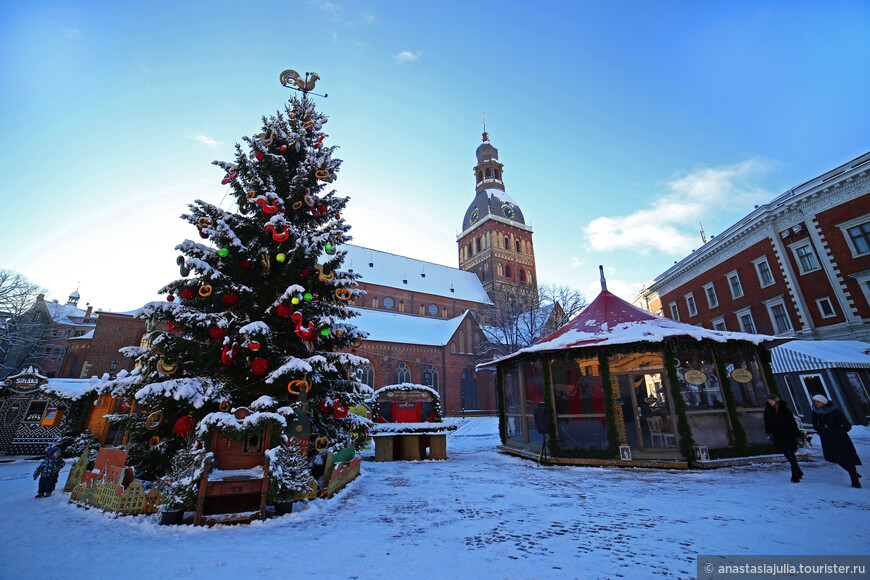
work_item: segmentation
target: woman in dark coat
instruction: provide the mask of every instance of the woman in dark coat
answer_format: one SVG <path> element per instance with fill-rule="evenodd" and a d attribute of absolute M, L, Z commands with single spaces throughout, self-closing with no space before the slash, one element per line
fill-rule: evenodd
<path fill-rule="evenodd" d="M 820 438 L 825 460 L 836 463 L 849 473 L 853 487 L 858 488 L 862 487 L 859 481 L 861 475 L 857 473 L 856 466 L 862 464 L 847 431 L 851 430 L 851 425 L 837 405 L 822 395 L 817 395 L 813 397 L 814 406 L 813 415 L 813 425 Z"/>
<path fill-rule="evenodd" d="M 768 398 L 768 404 L 765 408 L 764 419 L 766 433 L 770 435 L 775 446 L 786 458 L 791 466 L 791 482 L 798 483 L 804 475 L 798 464 L 795 454 L 798 446 L 797 439 L 800 431 L 792 414 L 784 401 L 780 399 L 774 394 L 770 394 Z"/>

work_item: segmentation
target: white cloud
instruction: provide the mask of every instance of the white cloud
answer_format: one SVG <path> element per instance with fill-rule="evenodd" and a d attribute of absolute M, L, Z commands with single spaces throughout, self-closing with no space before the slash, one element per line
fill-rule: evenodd
<path fill-rule="evenodd" d="M 219 145 L 223 143 L 222 141 L 217 141 L 207 136 L 202 135 L 198 135 L 193 137 L 187 137 L 195 140 L 200 142 L 208 146 L 213 149 L 214 149 Z"/>
<path fill-rule="evenodd" d="M 333 22 L 337 22 L 341 20 L 341 8 L 335 4 L 326 0 L 310 0 L 308 5 L 318 8 L 327 12 L 331 15 L 331 19 Z"/>
<path fill-rule="evenodd" d="M 600 251 L 626 249 L 645 254 L 656 251 L 672 254 L 686 254 L 699 244 L 699 222 L 708 221 L 720 215 L 770 198 L 769 193 L 752 182 L 762 175 L 770 171 L 774 165 L 766 161 L 755 159 L 719 168 L 704 168 L 693 171 L 666 183 L 668 191 L 653 202 L 651 207 L 639 209 L 629 215 L 596 218 L 585 227 L 583 231 L 590 249 Z"/>
<path fill-rule="evenodd" d="M 397 62 L 402 64 L 410 62 L 415 62 L 419 61 L 422 55 L 422 51 L 413 52 L 409 51 L 403 51 L 394 57 Z"/>

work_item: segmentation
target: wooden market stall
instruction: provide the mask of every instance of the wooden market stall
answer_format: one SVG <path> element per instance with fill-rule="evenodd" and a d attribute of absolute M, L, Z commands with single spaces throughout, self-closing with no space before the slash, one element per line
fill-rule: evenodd
<path fill-rule="evenodd" d="M 764 432 L 763 407 L 768 392 L 776 390 L 765 345 L 773 343 L 776 337 L 710 330 L 662 318 L 622 300 L 604 289 L 576 319 L 532 346 L 478 367 L 497 370 L 501 449 L 508 453 L 560 463 L 600 464 L 635 466 L 688 467 L 690 460 L 701 466 L 710 460 L 772 452 Z"/>
<path fill-rule="evenodd" d="M 448 431 L 456 429 L 456 425 L 443 423 L 441 419 L 440 399 L 436 390 L 424 385 L 405 383 L 383 387 L 374 392 L 371 398 L 376 424 L 372 432 L 372 436 L 375 442 L 375 460 L 381 462 L 399 460 L 447 459 L 446 437 Z"/>

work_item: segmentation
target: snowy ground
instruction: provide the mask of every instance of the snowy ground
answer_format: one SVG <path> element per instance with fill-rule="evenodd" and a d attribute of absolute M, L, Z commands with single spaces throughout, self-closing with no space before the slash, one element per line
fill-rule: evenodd
<path fill-rule="evenodd" d="M 701 471 L 682 471 L 542 466 L 497 452 L 497 421 L 492 418 L 467 419 L 448 439 L 448 461 L 374 463 L 369 452 L 360 477 L 332 499 L 315 501 L 296 513 L 247 526 L 205 528 L 157 526 L 155 516 L 115 517 L 73 506 L 60 491 L 47 499 L 33 499 L 37 486 L 31 477 L 37 462 L 24 460 L 0 464 L 0 578 L 248 578 L 498 578 L 606 578 L 695 577 L 697 554 L 870 554 L 870 468 L 864 467 L 866 488 L 852 489 L 845 471 L 820 459 L 819 447 L 810 449 L 814 462 L 802 465 L 806 474 L 801 484 L 791 484 L 785 463 Z M 861 456 L 870 461 L 870 427 L 855 427 L 851 433 Z M 69 466 L 60 475 L 64 482 Z"/>

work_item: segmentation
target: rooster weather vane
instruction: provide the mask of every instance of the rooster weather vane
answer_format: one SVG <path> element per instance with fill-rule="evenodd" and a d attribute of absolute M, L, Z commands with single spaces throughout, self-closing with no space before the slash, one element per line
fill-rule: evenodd
<path fill-rule="evenodd" d="M 297 72 L 291 69 L 286 69 L 280 75 L 280 81 L 282 85 L 288 88 L 299 91 L 306 95 L 314 89 L 316 81 L 320 79 L 319 74 L 312 72 L 306 72 L 304 78 Z M 320 94 L 311 92 L 311 94 L 327 98 L 328 94 Z"/>

